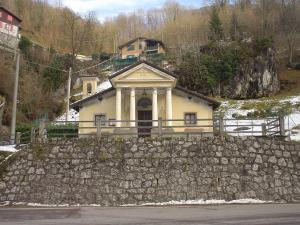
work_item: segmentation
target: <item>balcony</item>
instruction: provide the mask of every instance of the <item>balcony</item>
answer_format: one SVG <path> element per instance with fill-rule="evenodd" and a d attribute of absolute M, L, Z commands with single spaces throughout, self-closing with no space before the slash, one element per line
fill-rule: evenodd
<path fill-rule="evenodd" d="M 145 52 L 154 52 L 158 53 L 158 48 L 159 50 L 158 45 L 149 45 L 151 46 L 147 46 L 145 50 Z"/>

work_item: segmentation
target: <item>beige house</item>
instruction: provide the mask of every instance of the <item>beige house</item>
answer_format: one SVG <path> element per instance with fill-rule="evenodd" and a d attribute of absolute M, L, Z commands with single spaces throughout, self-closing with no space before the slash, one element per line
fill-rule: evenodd
<path fill-rule="evenodd" d="M 143 55 L 145 56 L 153 54 L 161 54 L 166 52 L 166 49 L 164 43 L 158 40 L 142 37 L 138 37 L 123 44 L 118 47 L 119 51 L 119 53 L 122 59 L 139 57 Z"/>
<path fill-rule="evenodd" d="M 170 72 L 145 61 L 140 61 L 115 73 L 109 77 L 110 87 L 97 93 L 97 78 L 93 77 L 84 77 L 83 82 L 83 99 L 72 104 L 71 107 L 79 112 L 80 127 L 79 132 L 80 135 L 96 133 L 97 121 L 100 121 L 103 132 L 112 133 L 130 133 L 136 131 L 142 136 L 153 133 L 158 129 L 160 122 L 164 131 L 173 132 L 211 132 L 212 119 L 214 110 L 219 106 L 219 102 L 212 99 L 201 94 L 190 91 L 177 85 L 177 80 L 176 75 Z"/>

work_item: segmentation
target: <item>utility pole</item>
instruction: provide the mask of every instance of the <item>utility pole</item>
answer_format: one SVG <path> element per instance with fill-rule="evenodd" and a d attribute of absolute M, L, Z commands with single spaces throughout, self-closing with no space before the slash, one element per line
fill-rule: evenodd
<path fill-rule="evenodd" d="M 66 123 L 69 119 L 68 117 L 69 113 L 69 103 L 70 97 L 71 81 L 72 71 L 72 67 L 70 67 L 69 70 L 68 80 L 67 89 L 67 98 L 66 113 Z"/>
<path fill-rule="evenodd" d="M 19 74 L 20 62 L 20 53 L 18 49 L 16 52 L 17 56 L 16 63 L 15 80 L 14 87 L 13 104 L 12 112 L 11 125 L 11 133 L 10 142 L 11 144 L 15 144 L 15 140 L 16 122 L 17 107 L 18 89 Z"/>

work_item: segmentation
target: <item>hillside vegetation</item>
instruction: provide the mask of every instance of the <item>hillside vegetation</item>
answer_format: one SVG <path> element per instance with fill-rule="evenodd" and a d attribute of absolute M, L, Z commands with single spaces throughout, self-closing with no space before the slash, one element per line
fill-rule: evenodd
<path fill-rule="evenodd" d="M 239 53 L 245 53 L 243 42 L 263 43 L 263 49 L 258 46 L 248 49 L 252 57 L 258 57 L 257 50 L 264 50 L 270 47 L 280 56 L 277 60 L 279 70 L 286 71 L 286 65 L 296 68 L 299 61 L 297 50 L 300 45 L 299 33 L 300 25 L 300 2 L 295 0 L 237 0 L 231 1 L 221 0 L 211 1 L 211 5 L 203 8 L 187 8 L 174 1 L 166 1 L 163 7 L 159 9 L 141 10 L 127 14 L 122 14 L 101 22 L 97 20 L 95 13 L 90 12 L 85 15 L 80 15 L 65 7 L 60 4 L 51 5 L 45 0 L 0 0 L 0 4 L 8 8 L 22 19 L 22 37 L 20 45 L 22 53 L 19 96 L 18 117 L 19 122 L 28 122 L 45 116 L 52 119 L 62 112 L 64 108 L 64 91 L 69 67 L 72 66 L 74 71 L 87 66 L 75 60 L 76 54 L 95 55 L 109 55 L 115 52 L 118 45 L 138 36 L 143 36 L 161 39 L 166 45 L 168 49 L 168 59 L 182 71 L 188 71 L 196 63 L 199 67 L 192 72 L 193 79 L 187 82 L 195 80 L 200 84 L 203 80 L 207 88 L 212 87 L 218 87 L 216 91 L 207 91 L 206 94 L 219 95 L 222 88 L 222 81 L 230 83 L 240 65 L 242 57 L 248 57 Z M 13 82 L 15 66 L 13 56 L 1 51 L 0 57 L 0 95 L 5 96 L 7 104 L 3 122 L 9 126 Z M 212 65 L 221 60 L 225 62 L 212 69 Z M 201 85 L 190 88 L 201 92 Z M 202 60 L 205 56 L 205 62 L 197 63 L 198 58 Z M 206 46 L 205 55 L 202 54 L 203 46 Z M 89 63 L 91 64 L 99 62 L 99 59 Z"/>

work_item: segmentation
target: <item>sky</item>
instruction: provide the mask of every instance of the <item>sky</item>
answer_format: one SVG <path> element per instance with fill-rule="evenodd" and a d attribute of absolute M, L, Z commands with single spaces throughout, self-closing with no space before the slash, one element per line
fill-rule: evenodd
<path fill-rule="evenodd" d="M 107 18 L 116 16 L 121 13 L 129 13 L 141 9 L 145 10 L 153 8 L 159 8 L 163 6 L 166 0 L 49 0 L 50 3 L 54 5 L 58 2 L 60 2 L 64 5 L 72 9 L 76 12 L 82 15 L 89 11 L 94 11 L 96 14 L 99 20 L 103 21 Z M 206 5 L 210 0 L 177 0 L 179 4 L 189 7 L 200 7 Z"/>

